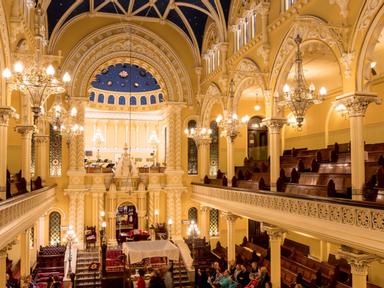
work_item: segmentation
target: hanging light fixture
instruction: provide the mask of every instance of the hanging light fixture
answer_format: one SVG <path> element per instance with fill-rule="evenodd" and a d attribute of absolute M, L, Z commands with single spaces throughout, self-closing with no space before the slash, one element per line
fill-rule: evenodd
<path fill-rule="evenodd" d="M 13 89 L 20 91 L 30 98 L 31 102 L 31 107 L 34 117 L 34 123 L 42 115 L 43 111 L 42 107 L 50 95 L 63 93 L 66 90 L 65 85 L 72 80 L 67 72 L 63 74 L 61 80 L 55 77 L 56 71 L 53 65 L 43 66 L 44 48 L 46 42 L 43 35 L 43 27 L 42 23 L 43 15 L 41 7 L 39 3 L 35 8 L 38 27 L 35 37 L 37 46 L 32 65 L 26 66 L 20 61 L 15 63 L 12 71 L 8 68 L 4 69 L 2 75 Z"/>
<path fill-rule="evenodd" d="M 250 119 L 248 115 L 243 116 L 240 121 L 238 118 L 238 115 L 235 113 L 233 105 L 234 95 L 234 81 L 233 78 L 230 82 L 229 96 L 230 96 L 228 109 L 224 111 L 223 115 L 217 115 L 216 120 L 218 126 L 221 130 L 220 136 L 224 137 L 228 137 L 231 139 L 232 143 L 239 134 L 239 130 L 242 125 L 248 123 L 249 119 Z"/>
<path fill-rule="evenodd" d="M 205 141 L 209 142 L 210 144 L 212 131 L 210 128 L 200 127 L 196 127 L 194 128 L 186 128 L 184 131 L 184 132 L 187 137 L 192 139 L 196 144 L 198 146 Z"/>
<path fill-rule="evenodd" d="M 302 42 L 302 38 L 297 34 L 295 41 L 297 48 L 295 64 L 295 81 L 293 89 L 287 84 L 284 85 L 283 90 L 284 100 L 279 101 L 279 105 L 283 106 L 287 105 L 292 112 L 296 120 L 298 127 L 301 127 L 304 120 L 305 114 L 308 109 L 314 104 L 318 104 L 322 102 L 327 92 L 326 87 L 321 87 L 318 94 L 315 92 L 315 88 L 314 84 L 307 85 L 303 71 L 303 66 L 302 53 L 300 49 L 300 46 Z"/>

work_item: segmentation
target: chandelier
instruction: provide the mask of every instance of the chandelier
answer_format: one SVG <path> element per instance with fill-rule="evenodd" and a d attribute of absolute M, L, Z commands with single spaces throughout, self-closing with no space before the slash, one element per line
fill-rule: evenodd
<path fill-rule="evenodd" d="M 230 82 L 229 96 L 230 96 L 228 109 L 224 111 L 223 116 L 219 114 L 216 118 L 217 125 L 221 130 L 220 136 L 225 137 L 229 137 L 232 143 L 239 134 L 239 130 L 242 125 L 248 123 L 249 119 L 250 119 L 248 115 L 243 116 L 240 121 L 238 118 L 238 115 L 235 113 L 233 105 L 234 95 L 234 81 L 233 78 Z"/>
<path fill-rule="evenodd" d="M 196 144 L 198 146 L 203 143 L 206 142 L 206 143 L 210 143 L 211 139 L 212 130 L 208 128 L 208 129 L 204 127 L 197 127 L 195 128 L 186 128 L 184 131 L 184 132 L 188 138 L 191 138 Z"/>
<path fill-rule="evenodd" d="M 322 102 L 327 92 L 325 87 L 320 87 L 319 93 L 315 93 L 315 88 L 314 84 L 307 85 L 304 75 L 303 70 L 303 65 L 302 54 L 300 49 L 300 45 L 302 42 L 302 38 L 298 34 L 295 39 L 295 43 L 297 44 L 297 48 L 295 64 L 295 81 L 293 89 L 286 83 L 283 88 L 284 100 L 279 101 L 279 105 L 284 106 L 288 106 L 296 120 L 297 126 L 300 128 L 302 125 L 306 111 L 314 104 L 318 104 Z"/>
<path fill-rule="evenodd" d="M 69 141 L 74 137 L 82 134 L 84 130 L 83 126 L 77 123 L 77 114 L 78 112 L 75 106 L 71 107 L 69 111 L 67 111 L 61 101 L 60 95 L 56 95 L 56 100 L 49 111 L 48 110 L 47 117 L 48 121 L 52 126 L 53 130 L 58 132 Z"/>
<path fill-rule="evenodd" d="M 65 92 L 65 85 L 72 80 L 67 72 L 63 74 L 61 80 L 55 77 L 56 71 L 52 64 L 50 64 L 45 67 L 43 66 L 44 48 L 46 42 L 43 35 L 44 28 L 41 23 L 43 18 L 42 11 L 40 4 L 38 4 L 35 11 L 36 11 L 37 22 L 39 23 L 39 27 L 36 31 L 35 39 L 37 48 L 36 49 L 32 64 L 26 67 L 21 61 L 15 62 L 13 69 L 13 73 L 8 67 L 3 70 L 2 75 L 13 89 L 21 91 L 25 95 L 30 97 L 31 103 L 31 107 L 34 117 L 34 123 L 42 115 L 43 111 L 42 107 L 43 105 L 50 95 L 59 94 Z"/>

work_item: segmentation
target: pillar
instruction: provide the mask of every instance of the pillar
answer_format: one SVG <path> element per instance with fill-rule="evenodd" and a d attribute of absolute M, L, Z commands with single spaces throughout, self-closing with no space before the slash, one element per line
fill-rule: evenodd
<path fill-rule="evenodd" d="M 10 117 L 16 114 L 14 108 L 8 107 L 0 107 L 0 163 L 0 199 L 6 200 L 6 181 L 7 159 L 7 153 L 8 125 Z"/>
<path fill-rule="evenodd" d="M 371 254 L 367 254 L 363 252 L 349 248 L 349 247 L 342 246 L 337 255 L 347 260 L 347 262 L 351 265 L 352 283 L 352 288 L 366 288 L 367 286 L 368 267 L 371 262 L 379 260 L 377 256 Z"/>
<path fill-rule="evenodd" d="M 7 247 L 6 247 L 0 250 L 0 287 L 6 287 L 6 265 L 7 251 Z"/>
<path fill-rule="evenodd" d="M 168 220 L 171 219 L 172 219 L 173 223 L 172 227 L 167 227 L 172 229 L 170 232 L 173 239 L 175 235 L 175 208 L 174 195 L 175 191 L 172 189 L 167 189 L 166 193 L 167 197 L 167 217 L 166 222 L 168 226 Z"/>
<path fill-rule="evenodd" d="M 116 233 L 116 209 L 117 203 L 116 205 L 117 198 L 116 191 L 116 187 L 114 183 L 112 183 L 108 192 L 107 191 L 106 200 L 106 209 L 107 225 L 106 229 L 107 237 L 107 242 L 109 246 L 117 246 Z"/>
<path fill-rule="evenodd" d="M 27 190 L 30 190 L 31 170 L 31 146 L 32 134 L 35 130 L 35 126 L 31 125 L 19 125 L 21 126 L 16 126 L 16 131 L 21 134 L 21 144 L 22 148 L 21 163 L 22 177 L 24 177 L 26 181 L 27 185 Z"/>
<path fill-rule="evenodd" d="M 198 143 L 198 151 L 199 161 L 198 159 L 199 169 L 200 178 L 203 182 L 204 176 L 208 175 L 209 159 L 210 139 L 210 135 L 209 138 L 205 138 L 200 140 L 200 143 Z"/>
<path fill-rule="evenodd" d="M 356 93 L 342 95 L 336 98 L 337 104 L 343 104 L 346 108 L 348 113 L 350 124 L 351 152 L 352 196 L 352 200 L 363 200 L 363 194 L 362 190 L 365 182 L 365 163 L 364 148 L 363 125 L 363 121 L 368 105 L 373 102 L 380 105 L 380 99 L 376 94 L 363 92 L 365 93 L 356 92 Z"/>
<path fill-rule="evenodd" d="M 263 120 L 263 124 L 268 127 L 269 136 L 270 160 L 270 181 L 271 191 L 276 191 L 276 183 L 279 177 L 280 173 L 280 165 L 281 143 L 281 129 L 287 120 L 280 118 L 267 118 Z"/>
<path fill-rule="evenodd" d="M 183 192 L 183 190 L 178 189 L 175 193 L 175 218 L 174 222 L 175 230 L 175 239 L 182 239 L 182 209 L 181 196 Z"/>
<path fill-rule="evenodd" d="M 318 259 L 322 262 L 328 262 L 328 259 L 330 251 L 330 243 L 324 240 L 320 240 L 320 259 Z"/>
<path fill-rule="evenodd" d="M 228 183 L 231 183 L 232 179 L 232 178 L 234 175 L 234 170 L 235 170 L 233 158 L 233 144 L 234 146 L 233 139 L 230 138 L 232 137 L 227 136 L 226 139 L 227 147 L 226 151 L 227 155 L 227 173 Z"/>
<path fill-rule="evenodd" d="M 175 128 L 174 134 L 175 132 L 175 141 L 174 152 L 176 160 L 175 166 L 176 170 L 180 171 L 184 170 L 182 168 L 182 157 L 181 153 L 182 147 L 182 139 L 181 132 L 183 131 L 182 126 L 182 120 L 181 116 L 182 106 L 180 105 L 175 105 L 174 110 L 175 108 L 175 119 L 176 123 Z"/>
<path fill-rule="evenodd" d="M 269 236 L 270 252 L 271 282 L 273 287 L 280 288 L 281 286 L 281 243 L 283 242 L 284 232 L 283 230 L 277 227 L 263 225 L 261 230 L 266 232 Z"/>
<path fill-rule="evenodd" d="M 222 68 L 223 73 L 225 74 L 227 70 L 226 63 L 228 47 L 229 46 L 228 42 L 221 42 L 219 46 L 220 62 L 219 66 L 223 67 Z"/>
<path fill-rule="evenodd" d="M 37 247 L 43 246 L 42 247 L 46 246 L 45 243 L 45 216 L 40 216 L 38 222 L 38 226 L 37 243 Z"/>
<path fill-rule="evenodd" d="M 147 213 L 147 206 L 146 204 L 147 200 L 146 196 L 147 192 L 146 192 L 144 187 L 143 186 L 144 189 L 140 191 L 137 191 L 137 195 L 138 211 L 138 228 L 144 230 L 148 229 L 147 228 L 147 219 L 146 221 Z"/>
<path fill-rule="evenodd" d="M 233 263 L 234 263 L 236 259 L 235 250 L 235 240 L 234 233 L 235 235 L 234 225 L 237 218 L 239 218 L 239 217 L 231 213 L 226 213 L 227 231 L 227 257 L 228 267 Z"/>
<path fill-rule="evenodd" d="M 200 215 L 199 220 L 200 218 L 200 225 L 201 237 L 206 238 L 208 241 L 209 239 L 209 207 L 203 206 L 201 207 L 200 208 Z"/>
<path fill-rule="evenodd" d="M 21 276 L 22 278 L 27 276 L 30 275 L 30 269 L 29 240 L 29 235 L 28 230 L 26 230 L 20 234 L 20 253 L 21 257 L 20 262 L 20 270 Z"/>
<path fill-rule="evenodd" d="M 168 137 L 167 146 L 166 152 L 167 150 L 166 161 L 166 169 L 170 171 L 174 170 L 175 168 L 175 153 L 174 149 L 175 145 L 175 119 L 174 114 L 172 110 L 172 106 L 169 106 L 167 110 L 167 120 L 166 118 L 168 130 L 167 128 Z"/>
<path fill-rule="evenodd" d="M 77 191 L 77 208 L 76 213 L 77 211 L 76 219 L 77 217 L 76 230 L 76 234 L 78 238 L 79 242 L 79 249 L 82 249 L 84 246 L 84 220 L 85 200 L 85 191 Z"/>
<path fill-rule="evenodd" d="M 36 176 L 40 176 L 45 183 L 46 178 L 47 180 L 48 174 L 47 163 L 49 163 L 48 154 L 48 150 L 49 136 L 47 135 L 36 135 L 35 140 L 37 145 L 36 162 Z"/>

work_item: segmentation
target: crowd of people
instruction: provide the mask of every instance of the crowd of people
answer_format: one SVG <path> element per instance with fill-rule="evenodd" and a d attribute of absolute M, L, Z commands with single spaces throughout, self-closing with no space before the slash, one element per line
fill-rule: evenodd
<path fill-rule="evenodd" d="M 160 270 L 156 269 L 152 270 L 151 275 L 149 282 L 149 285 L 146 285 L 145 278 L 145 270 L 140 268 L 138 272 L 139 276 L 137 280 L 137 288 L 147 288 L 145 287 L 154 288 L 173 288 L 173 276 L 172 272 L 173 268 L 172 266 L 168 267 L 164 267 Z"/>
<path fill-rule="evenodd" d="M 252 262 L 251 266 L 248 270 L 244 264 L 239 264 L 233 265 L 228 269 L 222 270 L 218 262 L 214 262 L 210 268 L 203 271 L 201 269 L 197 269 L 196 274 L 195 287 L 204 288 L 212 288 L 210 287 L 219 288 L 272 288 L 269 275 L 266 267 L 258 267 L 257 262 Z"/>

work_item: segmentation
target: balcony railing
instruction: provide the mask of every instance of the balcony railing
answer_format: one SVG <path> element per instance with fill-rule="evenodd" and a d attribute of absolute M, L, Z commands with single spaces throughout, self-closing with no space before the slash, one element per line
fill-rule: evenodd
<path fill-rule="evenodd" d="M 28 193 L 0 202 L 0 249 L 2 248 L 10 242 L 20 233 L 33 226 L 40 216 L 42 216 L 49 208 L 55 204 L 56 199 L 55 192 L 56 185 L 51 186 L 47 187 Z"/>
<path fill-rule="evenodd" d="M 284 193 L 277 193 L 265 191 L 255 192 L 242 189 L 216 186 L 197 183 L 192 183 L 192 199 L 207 206 L 278 226 L 286 229 L 309 234 L 328 241 L 347 245 L 383 256 L 384 252 L 384 206 L 374 203 L 359 201 L 334 199 L 330 198 L 295 195 Z"/>

